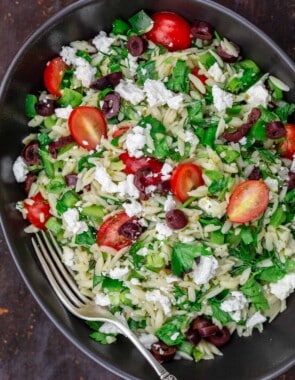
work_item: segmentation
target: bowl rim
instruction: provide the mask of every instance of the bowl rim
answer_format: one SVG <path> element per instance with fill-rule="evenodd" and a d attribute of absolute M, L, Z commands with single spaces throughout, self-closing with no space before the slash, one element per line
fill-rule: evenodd
<path fill-rule="evenodd" d="M 82 344 L 79 339 L 74 337 L 71 333 L 70 329 L 57 318 L 46 305 L 42 297 L 38 295 L 22 268 L 21 264 L 18 260 L 13 248 L 13 240 L 9 235 L 4 222 L 1 207 L 0 212 L 0 224 L 8 249 L 19 272 L 23 280 L 36 301 L 45 314 L 63 335 L 81 351 L 87 356 L 100 365 L 114 374 L 126 380 L 138 380 L 140 379 L 127 373 L 106 360 L 94 354 L 89 348 Z M 97 2 L 97 0 L 78 0 L 58 11 L 49 18 L 36 29 L 25 41 L 12 60 L 8 67 L 0 85 L 0 106 L 3 101 L 10 83 L 10 78 L 14 71 L 20 58 L 24 55 L 31 45 L 46 33 L 48 28 L 53 28 L 54 24 L 58 24 L 63 18 L 78 9 Z M 271 45 L 272 48 L 289 67 L 295 74 L 295 64 L 289 55 L 270 37 L 263 31 L 243 16 L 222 5 L 211 0 L 193 0 L 194 2 L 208 6 L 213 10 L 218 10 L 239 22 L 257 34 L 267 45 Z M 270 380 L 282 374 L 295 365 L 295 356 L 292 360 L 288 360 L 285 364 L 276 370 L 271 372 L 266 372 L 262 380 Z"/>

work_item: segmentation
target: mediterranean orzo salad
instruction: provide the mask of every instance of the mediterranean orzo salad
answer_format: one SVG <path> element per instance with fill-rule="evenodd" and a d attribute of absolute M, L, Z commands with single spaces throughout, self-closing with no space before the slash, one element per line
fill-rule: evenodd
<path fill-rule="evenodd" d="M 127 324 L 160 362 L 182 357 L 193 360 L 209 359 L 221 354 L 220 347 L 228 342 L 235 331 L 240 336 L 250 336 L 254 329 L 262 330 L 264 323 L 272 321 L 286 306 L 286 299 L 295 289 L 295 242 L 294 238 L 295 182 L 295 125 L 288 122 L 295 108 L 283 98 L 289 86 L 270 73 L 263 73 L 254 60 L 244 57 L 238 44 L 220 35 L 208 21 L 196 20 L 190 24 L 179 15 L 171 12 L 160 12 L 150 15 L 141 10 L 127 21 L 115 20 L 110 34 L 102 31 L 90 41 L 75 41 L 62 48 L 59 55 L 48 62 L 44 70 L 45 90 L 37 94 L 27 94 L 26 111 L 30 133 L 24 140 L 24 149 L 13 165 L 16 181 L 24 183 L 27 198 L 17 203 L 17 208 L 30 224 L 25 231 L 51 230 L 62 248 L 64 264 L 73 270 L 77 282 L 83 293 L 95 298 L 97 304 L 106 307 Z M 103 344 L 115 342 L 118 332 L 111 324 L 91 322 L 92 338 Z"/>

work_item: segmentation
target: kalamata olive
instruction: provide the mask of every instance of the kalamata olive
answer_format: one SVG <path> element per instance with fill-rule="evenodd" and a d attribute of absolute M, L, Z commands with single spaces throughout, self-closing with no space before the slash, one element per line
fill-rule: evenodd
<path fill-rule="evenodd" d="M 123 76 L 122 72 L 120 71 L 116 71 L 118 72 L 114 72 L 102 77 L 97 79 L 93 82 L 91 83 L 90 87 L 97 90 L 103 90 L 108 87 L 113 88 L 118 85 Z"/>
<path fill-rule="evenodd" d="M 214 31 L 214 30 L 213 26 L 209 23 L 205 21 L 199 20 L 197 20 L 193 22 L 191 29 L 191 34 L 195 37 L 199 39 L 209 41 L 213 39 Z"/>
<path fill-rule="evenodd" d="M 188 223 L 188 219 L 184 212 L 178 209 L 172 209 L 166 213 L 166 222 L 169 228 L 170 228 L 174 230 L 178 230 L 184 228 Z"/>
<path fill-rule="evenodd" d="M 142 55 L 147 49 L 148 45 L 147 41 L 141 37 L 137 36 L 131 36 L 128 40 L 127 44 L 127 48 L 130 54 L 135 57 Z"/>
<path fill-rule="evenodd" d="M 74 142 L 75 141 L 71 135 L 65 137 L 61 137 L 56 141 L 50 143 L 48 149 L 49 147 L 49 151 L 53 158 L 57 158 L 58 149 L 59 149 L 65 146 Z"/>
<path fill-rule="evenodd" d="M 40 164 L 41 163 L 39 154 L 40 144 L 37 140 L 34 140 L 32 141 L 26 145 L 22 153 L 22 156 L 28 165 Z"/>
<path fill-rule="evenodd" d="M 77 183 L 78 179 L 78 176 L 75 174 L 69 174 L 65 176 L 66 184 L 69 187 L 75 187 Z"/>
<path fill-rule="evenodd" d="M 157 192 L 158 192 L 162 195 L 164 195 L 168 194 L 171 190 L 171 184 L 170 180 L 164 180 L 166 181 L 162 181 L 158 184 L 157 185 Z"/>
<path fill-rule="evenodd" d="M 219 330 L 219 329 L 216 325 L 212 324 L 209 326 L 199 327 L 197 330 L 199 334 L 202 338 L 206 338 L 210 336 L 215 335 Z"/>
<path fill-rule="evenodd" d="M 198 330 L 200 328 L 206 327 L 211 325 L 212 323 L 212 322 L 205 318 L 198 316 L 193 320 L 191 324 L 191 328 L 194 330 Z"/>
<path fill-rule="evenodd" d="M 286 130 L 282 122 L 278 121 L 272 121 L 266 124 L 266 136 L 271 139 L 278 139 L 284 137 L 286 134 Z"/>
<path fill-rule="evenodd" d="M 162 341 L 158 341 L 158 342 L 152 344 L 151 348 L 151 352 L 156 359 L 161 363 L 167 362 L 172 360 L 174 357 L 176 352 L 176 348 L 173 346 L 169 346 L 163 342 Z"/>
<path fill-rule="evenodd" d="M 256 166 L 254 166 L 253 170 L 251 172 L 248 176 L 248 179 L 253 180 L 258 180 L 262 178 L 262 174 L 260 168 Z"/>
<path fill-rule="evenodd" d="M 237 61 L 240 51 L 240 47 L 232 42 L 229 43 L 233 45 L 233 49 L 235 49 L 237 53 L 237 55 L 235 55 L 229 51 L 228 52 L 225 48 L 220 45 L 217 46 L 217 52 L 224 62 L 228 63 L 232 63 L 236 61 Z"/>
<path fill-rule="evenodd" d="M 188 341 L 194 345 L 198 345 L 201 339 L 201 337 L 197 330 L 194 330 L 191 328 L 190 327 L 188 331 L 186 331 L 185 335 Z"/>
<path fill-rule="evenodd" d="M 137 172 L 134 175 L 134 184 L 137 189 L 141 192 L 144 192 L 146 187 L 146 177 L 151 174 L 151 169 L 147 167 L 135 171 Z"/>
<path fill-rule="evenodd" d="M 140 224 L 135 220 L 130 220 L 132 221 L 128 221 L 121 225 L 118 231 L 119 234 L 125 237 L 130 240 L 135 240 L 139 237 L 142 232 L 142 228 Z"/>
<path fill-rule="evenodd" d="M 231 336 L 229 331 L 227 327 L 223 327 L 222 329 L 218 329 L 218 331 L 215 335 L 209 336 L 206 339 L 211 343 L 217 347 L 223 346 L 225 344 L 229 341 Z"/>
<path fill-rule="evenodd" d="M 260 117 L 261 117 L 261 113 L 260 109 L 255 107 L 256 108 L 253 108 L 248 116 L 248 123 L 252 125 L 257 122 Z"/>
<path fill-rule="evenodd" d="M 37 178 L 37 176 L 35 174 L 31 173 L 29 173 L 28 175 L 27 173 L 26 179 L 24 183 L 24 189 L 27 195 L 29 192 L 32 184 Z"/>
<path fill-rule="evenodd" d="M 111 92 L 104 97 L 104 102 L 102 107 L 102 111 L 104 115 L 107 119 L 111 118 L 115 116 L 119 113 L 120 105 L 120 95 L 116 92 Z"/>
<path fill-rule="evenodd" d="M 295 173 L 290 171 L 288 174 L 288 176 L 287 187 L 288 191 L 293 190 L 295 187 Z"/>
<path fill-rule="evenodd" d="M 243 138 L 247 133 L 251 127 L 252 125 L 248 123 L 244 123 L 246 124 L 242 124 L 235 132 L 224 132 L 222 135 L 222 137 L 228 141 L 233 142 L 237 142 Z"/>
<path fill-rule="evenodd" d="M 54 112 L 54 100 L 50 99 L 42 99 L 35 104 L 35 109 L 37 114 L 44 117 L 52 115 Z"/>

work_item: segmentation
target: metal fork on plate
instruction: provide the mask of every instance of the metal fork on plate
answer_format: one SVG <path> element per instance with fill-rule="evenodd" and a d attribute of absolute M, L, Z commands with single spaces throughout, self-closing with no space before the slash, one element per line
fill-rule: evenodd
<path fill-rule="evenodd" d="M 129 327 L 120 321 L 106 309 L 95 304 L 93 300 L 83 295 L 80 291 L 71 273 L 64 265 L 61 260 L 62 251 L 52 234 L 47 234 L 43 231 L 36 234 L 32 239 L 32 243 L 37 256 L 46 275 L 52 287 L 59 299 L 67 309 L 70 312 L 77 317 L 84 320 L 93 321 L 109 322 L 114 324 L 135 346 L 154 369 L 161 380 L 177 380 L 175 376 L 169 373 L 153 356 L 142 344 L 134 333 L 129 328 Z"/>

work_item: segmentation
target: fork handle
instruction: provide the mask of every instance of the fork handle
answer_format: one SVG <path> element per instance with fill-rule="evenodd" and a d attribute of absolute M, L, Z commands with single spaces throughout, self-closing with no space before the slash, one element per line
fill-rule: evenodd
<path fill-rule="evenodd" d="M 141 353 L 153 368 L 158 375 L 161 380 L 177 380 L 177 378 L 173 375 L 168 372 L 154 357 L 143 345 L 138 339 L 136 335 L 127 327 L 120 323 L 116 326 L 119 327 L 122 332 L 135 346 Z"/>

